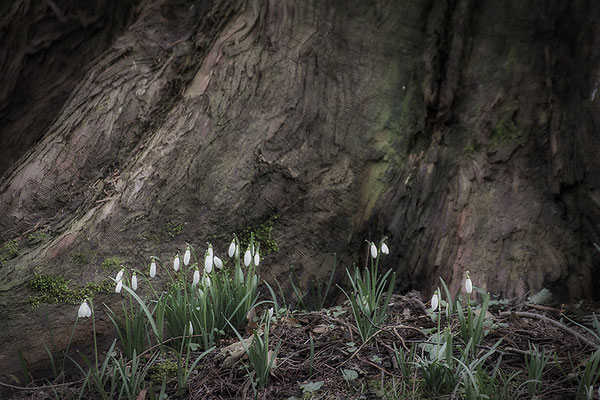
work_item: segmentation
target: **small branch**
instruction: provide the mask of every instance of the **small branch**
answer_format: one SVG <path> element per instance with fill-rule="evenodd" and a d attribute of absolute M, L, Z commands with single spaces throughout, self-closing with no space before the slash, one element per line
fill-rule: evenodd
<path fill-rule="evenodd" d="M 507 317 L 512 315 L 524 318 L 537 319 L 551 324 L 574 336 L 590 347 L 597 348 L 598 344 L 592 341 L 580 333 L 551 318 L 544 315 L 528 312 L 516 311 L 518 312 L 509 311 L 499 313 L 501 317 Z"/>

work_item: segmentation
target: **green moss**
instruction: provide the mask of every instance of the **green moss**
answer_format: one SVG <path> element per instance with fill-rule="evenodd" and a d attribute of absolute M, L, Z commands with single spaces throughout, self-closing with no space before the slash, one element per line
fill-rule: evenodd
<path fill-rule="evenodd" d="M 16 257 L 19 251 L 19 247 L 16 241 L 17 240 L 12 240 L 5 243 L 4 244 L 0 249 L 0 258 L 10 259 Z"/>
<path fill-rule="evenodd" d="M 480 147 L 478 142 L 474 140 L 470 140 L 463 150 L 464 155 L 468 156 L 470 157 L 474 155 L 478 152 Z"/>
<path fill-rule="evenodd" d="M 278 251 L 278 246 L 272 236 L 274 224 L 278 217 L 277 214 L 269 218 L 264 222 L 258 225 L 251 227 L 247 227 L 237 234 L 240 241 L 240 244 L 242 251 L 249 245 L 251 233 L 253 235 L 255 243 L 260 244 L 260 253 L 265 255 L 274 253 Z"/>
<path fill-rule="evenodd" d="M 123 262 L 120 258 L 116 257 L 108 257 L 100 264 L 101 268 L 105 270 L 112 271 L 119 269 L 123 263 Z"/>
<path fill-rule="evenodd" d="M 181 233 L 183 228 L 183 224 L 181 222 L 177 223 L 175 223 L 171 221 L 169 221 L 166 228 L 166 232 L 171 238 L 175 238 L 177 236 Z"/>
<path fill-rule="evenodd" d="M 504 63 L 504 67 L 507 73 L 510 73 L 512 70 L 517 61 L 517 51 L 516 47 L 511 47 L 508 54 L 506 62 Z"/>
<path fill-rule="evenodd" d="M 83 266 L 87 265 L 89 261 L 87 253 L 86 253 L 82 251 L 77 251 L 69 253 L 69 258 L 72 263 L 77 266 Z"/>
<path fill-rule="evenodd" d="M 493 147 L 500 145 L 509 143 L 518 140 L 524 136 L 524 134 L 517 126 L 512 119 L 510 115 L 505 114 L 492 129 L 492 133 L 490 137 L 490 145 Z"/>
<path fill-rule="evenodd" d="M 27 236 L 27 240 L 30 244 L 33 243 L 44 242 L 48 240 L 48 235 L 44 232 L 39 231 L 41 232 L 34 232 L 30 234 Z"/>
<path fill-rule="evenodd" d="M 38 274 L 27 282 L 28 288 L 39 293 L 29 297 L 28 302 L 33 309 L 43 303 L 69 303 L 76 304 L 99 293 L 107 293 L 112 291 L 113 287 L 113 282 L 109 279 L 99 283 L 90 282 L 81 287 L 72 287 L 71 281 L 59 276 L 54 276 Z"/>
<path fill-rule="evenodd" d="M 166 360 L 155 364 L 149 369 L 149 374 L 151 381 L 160 386 L 165 378 L 168 381 L 176 376 L 177 372 L 177 363 L 170 360 Z"/>
<path fill-rule="evenodd" d="M 17 256 L 19 251 L 19 247 L 15 239 L 10 241 L 6 242 L 0 248 L 0 268 L 3 266 L 4 262 Z"/>

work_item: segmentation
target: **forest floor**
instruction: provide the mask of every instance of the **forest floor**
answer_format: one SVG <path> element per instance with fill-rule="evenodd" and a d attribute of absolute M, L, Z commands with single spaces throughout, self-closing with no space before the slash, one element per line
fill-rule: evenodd
<path fill-rule="evenodd" d="M 465 346 L 460 336 L 460 325 L 456 316 L 441 319 L 442 328 L 448 327 L 454 335 L 454 350 L 455 366 L 434 370 L 427 354 L 435 344 L 435 332 L 438 327 L 419 292 L 392 296 L 386 322 L 366 344 L 362 344 L 349 303 L 320 311 L 276 313 L 271 323 L 269 339 L 271 350 L 279 346 L 271 373 L 265 386 L 255 391 L 251 384 L 247 357 L 235 336 L 223 340 L 198 363 L 189 380 L 188 388 L 183 394 L 176 391 L 176 360 L 168 355 L 160 354 L 146 377 L 146 387 L 152 390 L 139 389 L 132 398 L 139 400 L 156 398 L 162 381 L 166 382 L 166 393 L 169 399 L 412 399 L 443 399 L 484 398 L 497 399 L 530 398 L 547 399 L 598 398 L 596 383 L 600 371 L 593 355 L 598 348 L 598 339 L 594 332 L 592 304 L 561 305 L 557 307 L 527 303 L 490 302 L 484 325 L 484 336 L 474 356 L 460 359 Z M 36 388 L 14 391 L 12 400 L 35 399 L 78 398 L 82 380 L 53 387 L 41 384 Z M 587 394 L 578 393 L 578 388 L 586 373 L 594 389 Z M 474 381 L 477 394 L 467 387 L 472 377 L 467 370 L 474 372 L 478 367 L 483 374 Z M 587 330 L 573 321 L 588 325 Z M 536 372 L 541 383 L 536 385 Z M 244 337 L 252 337 L 248 331 Z"/>

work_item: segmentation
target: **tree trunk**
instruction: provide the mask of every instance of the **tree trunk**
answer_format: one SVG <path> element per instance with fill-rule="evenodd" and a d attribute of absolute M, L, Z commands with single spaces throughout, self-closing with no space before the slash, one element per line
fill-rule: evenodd
<path fill-rule="evenodd" d="M 67 276 L 76 285 L 102 280 L 107 273 L 99 264 L 114 255 L 131 267 L 144 269 L 152 254 L 169 259 L 188 242 L 201 249 L 208 240 L 223 255 L 233 233 L 276 217 L 273 234 L 280 250 L 265 257 L 261 273 L 264 279 L 286 283 L 294 270 L 304 281 L 328 272 L 331 252 L 339 253 L 342 268 L 365 258 L 365 241 L 387 235 L 391 253 L 384 264 L 397 270 L 401 289 L 415 288 L 430 291 L 441 275 L 456 291 L 468 269 L 476 285 L 506 297 L 521 296 L 546 286 L 562 300 L 594 297 L 599 257 L 592 244 L 600 241 L 598 107 L 600 5 L 590 1 L 402 1 L 218 1 L 148 0 L 141 3 L 127 27 L 134 5 L 117 7 L 100 1 L 94 14 L 111 21 L 88 33 L 56 23 L 47 33 L 62 34 L 75 66 L 56 68 L 51 57 L 15 63 L 0 94 L 1 117 L 11 121 L 0 128 L 0 142 L 7 145 L 32 126 L 31 134 L 18 137 L 27 153 L 5 173 L 0 189 L 0 242 L 19 245 L 0 270 L 0 338 L 2 371 L 18 370 L 14 348 L 22 348 L 31 362 L 46 355 L 41 344 L 48 335 L 22 335 L 48 329 L 44 315 L 62 344 L 67 341 L 76 306 L 44 305 L 31 311 L 26 299 L 32 292 L 26 282 L 38 273 Z M 4 37 L 20 37 L 26 27 L 5 24 Z M 25 40 L 11 45 L 15 54 L 26 54 L 31 45 Z M 81 67 L 98 54 L 116 33 L 120 33 L 112 45 L 86 67 Z M 0 66 L 14 61 L 7 49 L 1 49 Z M 32 9 L 28 1 L 17 1 L 11 9 Z M 49 71 L 65 84 L 47 84 Z M 44 54 L 63 51 L 50 42 Z M 36 96 L 24 95 L 38 86 Z"/>

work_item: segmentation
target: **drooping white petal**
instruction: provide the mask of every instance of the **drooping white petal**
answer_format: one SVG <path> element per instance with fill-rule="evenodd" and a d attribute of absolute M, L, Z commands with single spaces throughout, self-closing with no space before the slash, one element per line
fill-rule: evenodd
<path fill-rule="evenodd" d="M 122 280 L 119 280 L 116 285 L 115 290 L 116 293 L 120 293 L 122 288 Z"/>
<path fill-rule="evenodd" d="M 255 266 L 258 266 L 260 262 L 260 259 L 259 252 L 257 252 L 254 257 L 254 262 Z"/>
<path fill-rule="evenodd" d="M 173 267 L 176 272 L 179 270 L 180 264 L 180 258 L 178 254 L 174 259 L 173 263 Z"/>
<path fill-rule="evenodd" d="M 273 318 L 274 313 L 274 309 L 273 308 L 269 308 L 267 314 L 268 312 L 268 315 L 269 319 Z"/>
<path fill-rule="evenodd" d="M 134 273 L 131 280 L 132 289 L 135 291 L 138 287 L 138 283 L 136 274 Z"/>
<path fill-rule="evenodd" d="M 222 269 L 223 267 L 223 263 L 221 259 L 219 257 L 215 256 L 213 259 L 214 266 L 219 269 Z"/>
<path fill-rule="evenodd" d="M 194 335 L 193 334 L 193 326 L 191 321 L 189 321 L 189 327 L 188 331 L 190 336 Z"/>
<path fill-rule="evenodd" d="M 211 280 L 209 276 L 205 274 L 202 279 L 203 283 L 203 286 L 206 288 L 210 287 L 211 283 Z"/>
<path fill-rule="evenodd" d="M 377 248 L 374 243 L 371 243 L 370 248 L 370 250 L 372 258 L 376 258 L 378 253 Z"/>
<path fill-rule="evenodd" d="M 156 263 L 154 260 L 151 262 L 150 269 L 150 277 L 152 278 L 156 276 Z"/>
<path fill-rule="evenodd" d="M 439 305 L 439 301 L 438 297 L 437 292 L 435 292 L 432 297 L 431 302 L 431 307 L 434 312 L 438 307 Z"/>
<path fill-rule="evenodd" d="M 386 243 L 384 243 L 386 242 L 382 243 L 381 250 L 382 253 L 387 255 L 388 253 L 389 255 L 389 249 Z"/>
<path fill-rule="evenodd" d="M 208 254 L 212 259 L 213 255 L 213 250 L 211 245 L 209 244 L 208 250 L 207 250 L 208 252 Z"/>
<path fill-rule="evenodd" d="M 213 257 L 211 254 L 207 254 L 206 258 L 205 259 L 205 270 L 207 273 L 211 273 L 213 269 Z"/>
<path fill-rule="evenodd" d="M 84 300 L 84 301 L 80 306 L 78 310 L 78 318 L 85 318 L 90 316 L 91 314 L 91 310 L 88 305 L 86 300 Z"/>
<path fill-rule="evenodd" d="M 465 290 L 467 294 L 471 294 L 473 290 L 473 287 L 472 282 L 470 278 L 467 278 L 465 282 Z"/>
<path fill-rule="evenodd" d="M 193 281 L 192 285 L 194 286 L 199 283 L 200 278 L 200 274 L 198 269 L 197 268 L 194 272 L 193 277 Z"/>
<path fill-rule="evenodd" d="M 239 244 L 236 244 L 235 255 L 236 258 L 239 257 L 240 252 L 240 248 Z"/>
<path fill-rule="evenodd" d="M 184 254 L 183 262 L 186 267 L 188 265 L 190 261 L 191 255 L 190 247 L 188 246 Z"/>
<path fill-rule="evenodd" d="M 248 248 L 245 253 L 244 258 L 244 262 L 245 266 L 249 266 L 251 262 L 251 257 L 252 259 L 250 248 Z"/>
<path fill-rule="evenodd" d="M 230 245 L 229 246 L 228 251 L 228 255 L 230 258 L 234 256 L 236 250 L 236 246 L 235 241 L 232 241 Z"/>
<path fill-rule="evenodd" d="M 124 273 L 124 269 L 121 269 L 117 274 L 115 278 L 115 281 L 120 281 L 122 278 Z"/>

